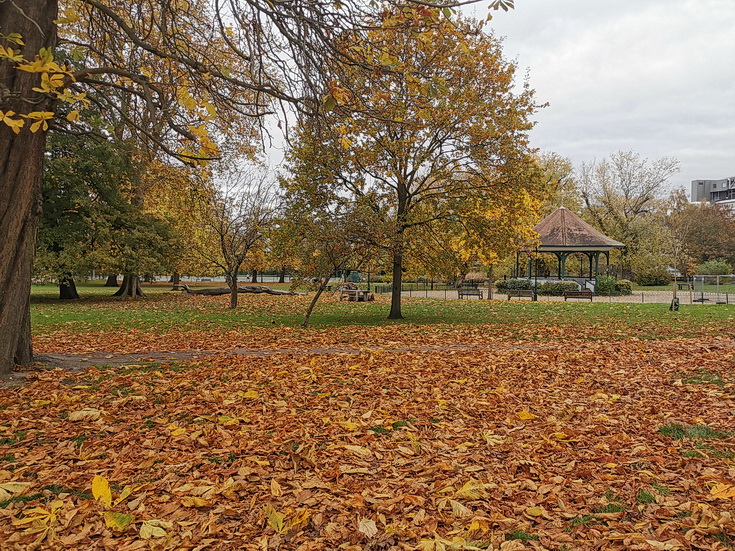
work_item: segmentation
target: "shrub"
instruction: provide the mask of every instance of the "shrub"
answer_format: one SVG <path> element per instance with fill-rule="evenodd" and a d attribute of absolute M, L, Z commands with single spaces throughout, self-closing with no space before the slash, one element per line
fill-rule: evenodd
<path fill-rule="evenodd" d="M 595 290 L 595 294 L 608 296 L 615 294 L 615 286 L 616 280 L 614 276 L 606 275 L 599 275 L 596 279 Z"/>
<path fill-rule="evenodd" d="M 713 259 L 705 262 L 696 268 L 696 274 L 701 275 L 728 275 L 732 273 L 732 266 L 723 259 Z"/>
<path fill-rule="evenodd" d="M 562 296 L 565 291 L 579 291 L 579 285 L 573 281 L 557 281 L 553 282 L 545 282 L 538 286 L 538 295 L 551 296 Z"/>
<path fill-rule="evenodd" d="M 672 280 L 672 275 L 664 268 L 659 267 L 657 268 L 651 268 L 637 273 L 635 279 L 638 284 L 642 286 L 660 286 L 669 285 Z"/>
<path fill-rule="evenodd" d="M 526 279 L 508 279 L 506 280 L 497 280 L 496 285 L 497 291 L 501 293 L 510 290 L 531 290 L 531 281 Z"/>
<path fill-rule="evenodd" d="M 609 296 L 632 295 L 632 283 L 628 280 L 616 280 L 613 276 L 605 275 L 599 275 L 597 278 L 595 288 L 595 295 Z"/>
<path fill-rule="evenodd" d="M 624 280 L 619 280 L 615 282 L 615 287 L 614 287 L 616 295 L 632 295 L 632 282 L 628 280 L 622 279 Z"/>

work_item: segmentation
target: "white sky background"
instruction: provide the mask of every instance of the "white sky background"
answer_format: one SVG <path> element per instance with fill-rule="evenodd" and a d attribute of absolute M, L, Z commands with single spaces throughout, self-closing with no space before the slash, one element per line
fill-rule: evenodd
<path fill-rule="evenodd" d="M 535 89 L 539 103 L 550 103 L 536 117 L 538 124 L 531 134 L 534 147 L 570 158 L 577 168 L 581 163 L 604 158 L 617 151 L 634 150 L 646 159 L 675 156 L 681 163 L 681 171 L 670 180 L 671 188 L 684 187 L 688 193 L 692 179 L 716 179 L 735 176 L 735 0 L 515 0 L 515 10 L 494 12 L 488 27 L 494 29 L 496 36 L 504 36 L 505 58 L 518 60 L 520 80 L 529 71 L 531 87 Z M 486 2 L 464 9 L 480 18 L 487 14 Z"/>

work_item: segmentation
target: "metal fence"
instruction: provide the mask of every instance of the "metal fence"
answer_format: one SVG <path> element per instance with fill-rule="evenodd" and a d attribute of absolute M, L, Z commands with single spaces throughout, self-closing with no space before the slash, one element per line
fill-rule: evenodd
<path fill-rule="evenodd" d="M 688 285 L 677 286 L 676 296 L 681 304 L 735 304 L 735 292 L 728 289 L 722 282 L 719 287 Z M 636 290 L 630 295 L 611 296 L 596 294 L 592 297 L 592 302 L 651 303 L 671 303 L 674 297 L 673 287 L 668 290 Z M 448 300 L 459 300 L 459 294 L 454 286 L 433 284 L 433 290 L 431 283 L 407 283 L 402 286 L 402 296 L 412 298 L 424 298 Z M 507 295 L 487 286 L 480 286 L 479 289 L 482 293 L 482 299 L 509 300 Z M 370 287 L 375 294 L 391 294 L 391 286 L 387 284 L 378 284 Z M 563 296 L 536 295 L 539 302 L 566 301 Z M 530 300 L 531 297 L 511 297 L 511 300 Z M 590 299 L 576 298 L 568 301 L 588 301 Z M 465 300 L 479 300 L 478 296 Z"/>

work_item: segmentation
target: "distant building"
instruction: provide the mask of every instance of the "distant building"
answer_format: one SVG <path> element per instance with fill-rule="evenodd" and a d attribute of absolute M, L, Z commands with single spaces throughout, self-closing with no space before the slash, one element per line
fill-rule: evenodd
<path fill-rule="evenodd" d="M 735 177 L 716 180 L 693 180 L 691 183 L 691 198 L 692 202 L 699 202 L 703 200 L 713 203 L 735 203 Z"/>

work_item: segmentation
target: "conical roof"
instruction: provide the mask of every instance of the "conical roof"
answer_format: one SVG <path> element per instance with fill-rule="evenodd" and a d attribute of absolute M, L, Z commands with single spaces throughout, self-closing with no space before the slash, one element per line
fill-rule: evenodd
<path fill-rule="evenodd" d="M 603 234 L 584 221 L 571 211 L 563 207 L 559 207 L 535 226 L 534 230 L 540 234 L 541 248 L 550 247 L 560 247 L 566 249 L 582 248 L 586 250 L 594 248 L 606 249 L 613 248 L 621 248 L 626 245 Z"/>

